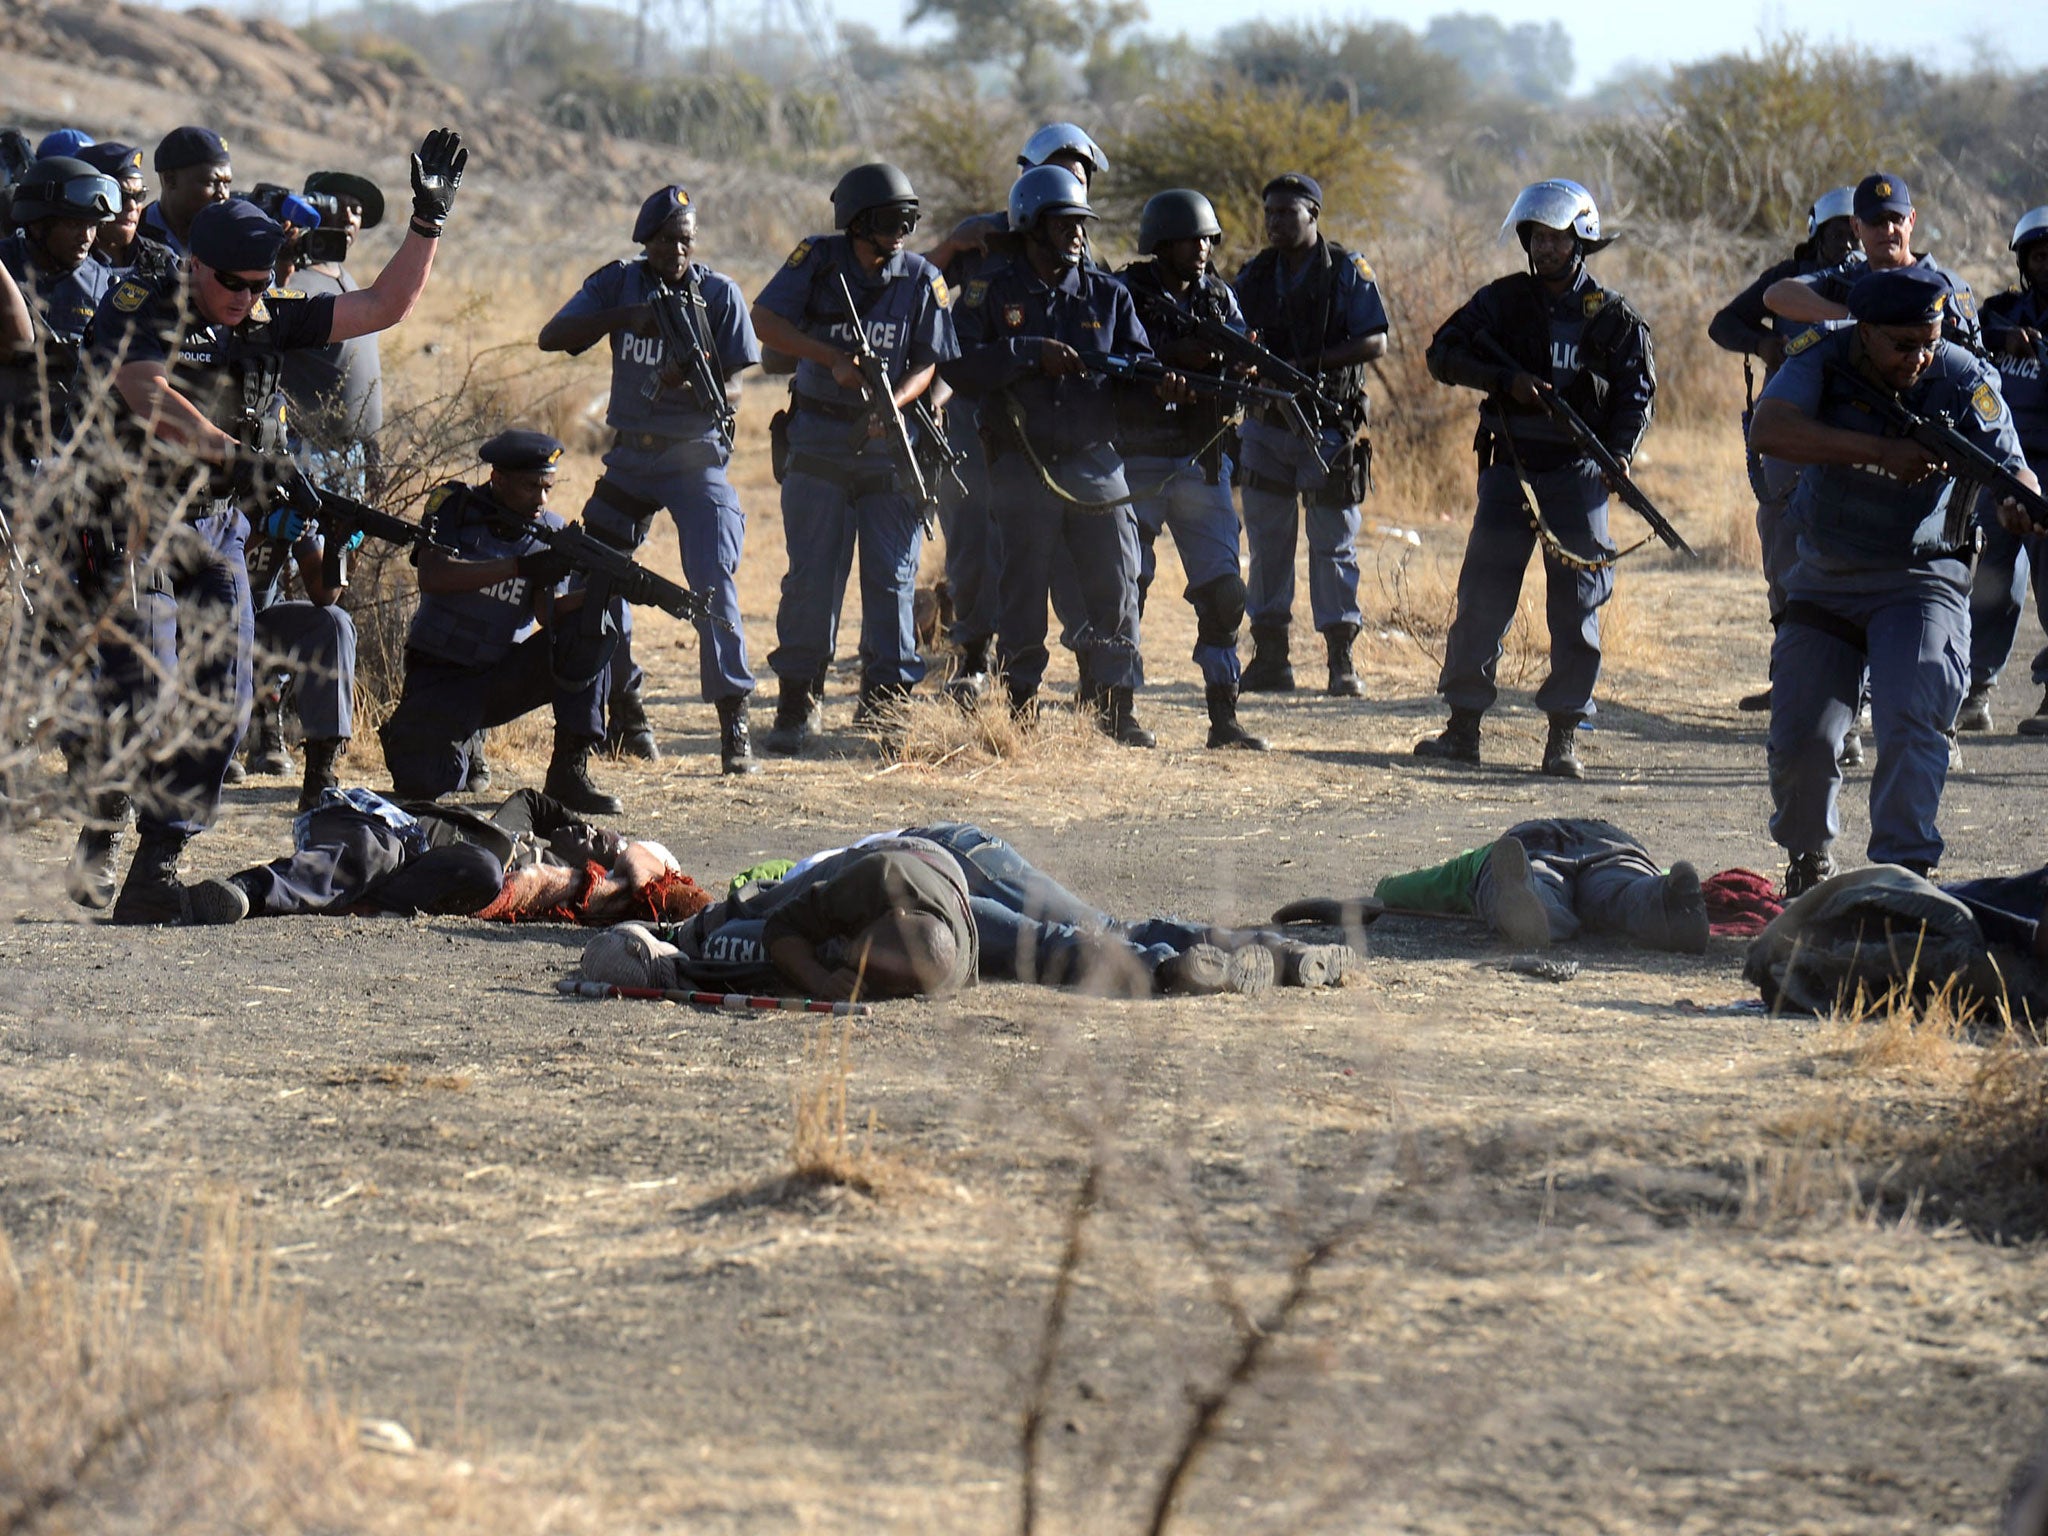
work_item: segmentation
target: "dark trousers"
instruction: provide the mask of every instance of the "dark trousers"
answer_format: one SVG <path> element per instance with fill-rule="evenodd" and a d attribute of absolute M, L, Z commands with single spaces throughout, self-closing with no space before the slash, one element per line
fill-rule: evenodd
<path fill-rule="evenodd" d="M 399 833 L 375 817 L 347 806 L 332 806 L 307 814 L 294 853 L 234 876 L 249 894 L 252 915 L 292 915 L 348 912 L 364 906 L 399 914 L 470 915 L 489 904 L 498 894 L 505 878 L 502 864 L 488 849 L 461 842 L 411 855 Z"/>
<path fill-rule="evenodd" d="M 516 645 L 501 660 L 483 667 L 458 666 L 414 651 L 407 654 L 405 683 L 400 703 L 380 733 L 396 795 L 406 799 L 431 799 L 466 787 L 470 762 L 470 739 L 481 730 L 504 724 L 551 703 L 558 733 L 594 739 L 603 736 L 603 703 L 609 692 L 609 668 L 600 669 L 596 677 L 574 689 L 557 684 L 554 671 L 555 635 L 543 628 Z"/>
<path fill-rule="evenodd" d="M 352 711 L 357 637 L 352 617 L 339 606 L 290 600 L 273 603 L 254 616 L 255 637 L 267 651 L 285 659 L 294 678 L 293 700 L 305 735 L 308 740 L 348 739 L 353 735 Z"/>
<path fill-rule="evenodd" d="M 1140 564 L 1136 524 L 1128 506 L 1105 511 L 1076 509 L 1041 486 L 1021 456 L 1005 455 L 992 467 L 994 516 L 998 537 L 999 648 L 1001 667 L 1015 696 L 1035 694 L 1049 661 L 1047 605 L 1053 586 L 1056 553 L 1063 548 L 1070 555 L 1087 618 L 1075 640 L 1075 650 L 1097 685 L 1134 686 L 1138 671 L 1137 581 Z"/>

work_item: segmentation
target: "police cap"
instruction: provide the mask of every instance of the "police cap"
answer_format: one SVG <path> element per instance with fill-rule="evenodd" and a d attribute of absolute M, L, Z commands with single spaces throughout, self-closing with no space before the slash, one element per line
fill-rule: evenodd
<path fill-rule="evenodd" d="M 36 146 L 36 157 L 40 159 L 58 156 L 77 157 L 80 149 L 95 144 L 92 136 L 79 129 L 66 127 L 54 130 L 43 137 Z"/>
<path fill-rule="evenodd" d="M 245 199 L 239 198 L 208 205 L 195 214 L 186 246 L 193 259 L 216 271 L 239 272 L 273 269 L 285 238 L 283 228 L 257 205 Z"/>
<path fill-rule="evenodd" d="M 115 218 L 123 205 L 118 184 L 82 160 L 63 155 L 38 159 L 20 178 L 12 189 L 11 217 L 14 223 L 26 225 L 53 218 L 78 218 L 98 223 Z"/>
<path fill-rule="evenodd" d="M 159 175 L 192 167 L 228 164 L 231 158 L 220 136 L 209 128 L 189 125 L 175 128 L 158 143 L 153 156 L 153 167 Z"/>
<path fill-rule="evenodd" d="M 1856 187 L 1853 199 L 1853 213 L 1856 218 L 1867 223 L 1875 223 L 1886 212 L 1905 214 L 1914 211 L 1909 189 L 1904 179 L 1891 172 L 1880 171 L 1864 178 Z"/>
<path fill-rule="evenodd" d="M 534 430 L 514 429 L 497 434 L 482 445 L 478 455 L 486 465 L 512 473 L 528 473 L 555 469 L 564 451 L 564 445 L 556 438 Z"/>
<path fill-rule="evenodd" d="M 324 170 L 309 174 L 302 190 L 307 193 L 323 193 L 337 197 L 352 197 L 360 203 L 362 211 L 362 228 L 367 230 L 381 224 L 385 211 L 385 198 L 380 188 L 367 178 L 342 171 Z"/>
<path fill-rule="evenodd" d="M 1323 201 L 1323 193 L 1318 182 L 1304 173 L 1288 172 L 1274 178 L 1263 187 L 1261 194 L 1262 200 L 1278 193 L 1308 201 L 1319 214 Z"/>
<path fill-rule="evenodd" d="M 140 148 L 114 141 L 104 141 L 81 148 L 76 157 L 117 182 L 143 178 L 143 153 Z"/>
<path fill-rule="evenodd" d="M 671 184 L 655 192 L 644 201 L 636 218 L 631 237 L 635 243 L 645 245 L 680 210 L 692 206 L 689 194 L 679 185 Z"/>
<path fill-rule="evenodd" d="M 1917 266 L 1868 272 L 1851 287 L 1846 299 L 1850 314 L 1859 322 L 1881 325 L 1916 325 L 1940 321 L 1953 288 L 1948 277 L 1937 269 Z"/>
<path fill-rule="evenodd" d="M 916 209 L 920 204 L 908 175 L 891 163 L 875 162 L 857 166 L 846 172 L 835 186 L 831 195 L 836 230 L 847 230 L 861 213 L 877 208 L 901 206 Z"/>
<path fill-rule="evenodd" d="M 1222 232 L 1211 201 L 1199 192 L 1188 189 L 1174 189 L 1155 194 L 1144 206 L 1139 224 L 1138 249 L 1141 255 L 1153 255 L 1161 244 L 1177 240 L 1205 237 L 1218 238 Z"/>

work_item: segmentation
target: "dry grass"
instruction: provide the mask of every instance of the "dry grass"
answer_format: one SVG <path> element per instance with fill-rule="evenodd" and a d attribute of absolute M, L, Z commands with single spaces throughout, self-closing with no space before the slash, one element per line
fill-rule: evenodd
<path fill-rule="evenodd" d="M 1974 1049 L 1968 1040 L 1972 1026 L 1981 1021 L 1985 1007 L 1964 991 L 1960 978 L 1950 977 L 1922 1001 L 1910 975 L 1906 981 L 1874 993 L 1859 984 L 1853 997 L 1846 1000 L 1823 1022 L 1822 1048 L 1856 1072 L 1868 1075 L 1941 1082 L 1965 1075 Z"/>
<path fill-rule="evenodd" d="M 280 1295 L 254 1224 L 240 1204 L 228 1200 L 185 1224 L 177 1243 L 150 1265 L 117 1260 L 98 1246 L 90 1223 L 67 1229 L 31 1261 L 18 1261 L 4 1233 L 0 1240 L 0 1532 L 295 1532 L 313 1530 L 494 1532 L 591 1529 L 577 1501 L 559 1501 L 545 1514 L 495 1474 L 436 1454 L 418 1455 L 406 1440 L 358 1423 L 313 1389 L 301 1347 L 299 1307 Z M 406 1461 L 364 1453 L 365 1445 L 403 1451 Z"/>
<path fill-rule="evenodd" d="M 864 1135 L 856 1142 L 848 1136 L 848 1087 L 851 1074 L 851 1024 L 848 1020 L 826 1021 L 805 1035 L 802 1057 L 792 1085 L 792 1118 L 790 1153 L 793 1172 L 785 1184 L 798 1188 L 841 1187 L 871 1196 L 878 1192 L 882 1168 L 873 1146 L 877 1125 L 871 1110 Z"/>

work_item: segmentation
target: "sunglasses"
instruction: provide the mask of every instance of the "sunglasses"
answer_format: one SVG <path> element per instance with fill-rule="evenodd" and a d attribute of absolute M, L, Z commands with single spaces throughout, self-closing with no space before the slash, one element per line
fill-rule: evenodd
<path fill-rule="evenodd" d="M 261 294 L 270 287 L 274 280 L 274 271 L 267 271 L 257 278 L 247 278 L 235 273 L 209 269 L 213 280 L 223 289 L 231 293 L 244 293 Z"/>

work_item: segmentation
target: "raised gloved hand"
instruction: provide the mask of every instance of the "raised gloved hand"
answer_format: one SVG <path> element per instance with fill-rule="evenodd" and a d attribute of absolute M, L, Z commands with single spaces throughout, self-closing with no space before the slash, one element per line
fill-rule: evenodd
<path fill-rule="evenodd" d="M 436 129 L 428 134 L 411 160 L 411 184 L 413 192 L 413 212 L 411 227 L 414 232 L 430 238 L 437 238 L 450 212 L 461 183 L 468 156 L 458 133 L 447 129 Z"/>
<path fill-rule="evenodd" d="M 520 576 L 548 588 L 554 587 L 570 574 L 575 567 L 569 556 L 548 548 L 543 548 L 518 556 L 517 569 Z"/>

